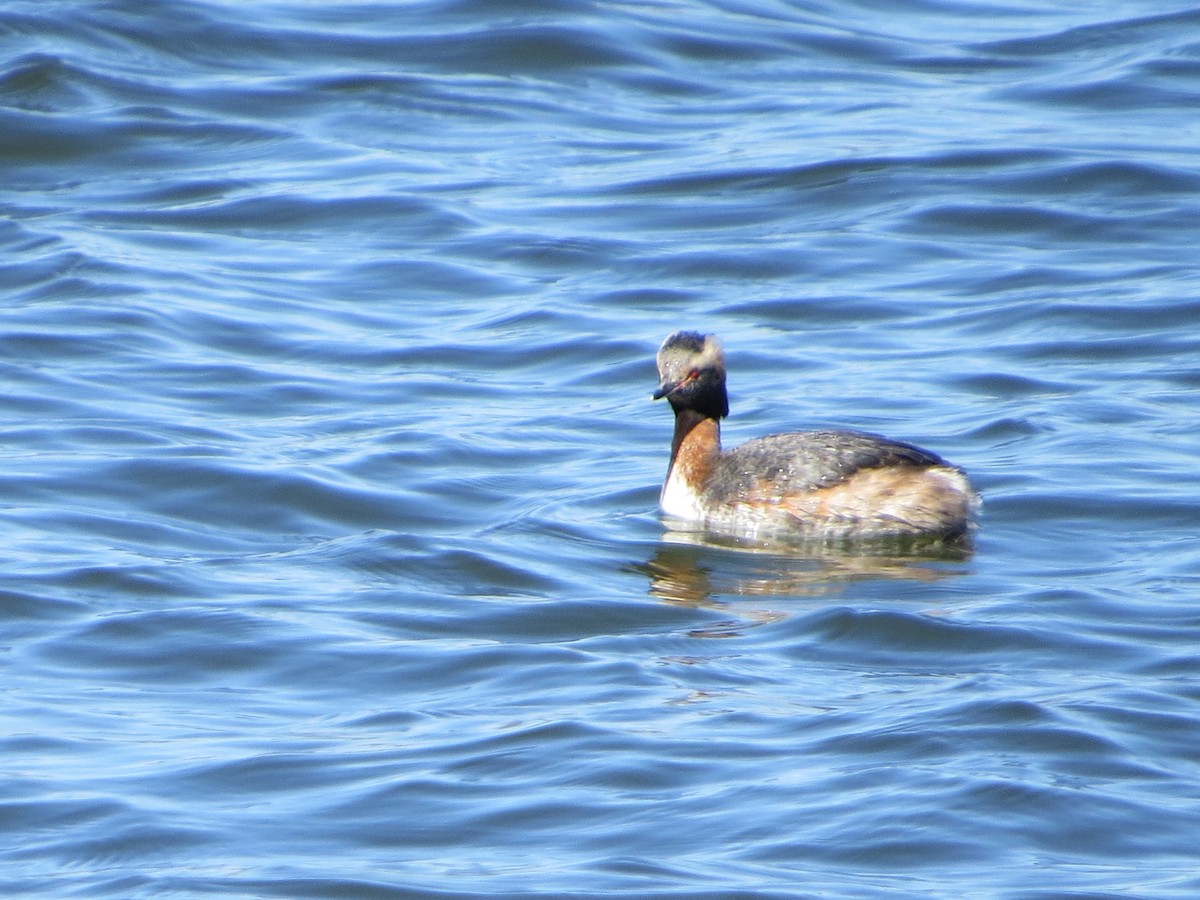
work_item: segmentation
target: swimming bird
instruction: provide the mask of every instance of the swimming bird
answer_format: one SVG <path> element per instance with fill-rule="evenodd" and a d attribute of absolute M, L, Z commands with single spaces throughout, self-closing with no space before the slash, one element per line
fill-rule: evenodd
<path fill-rule="evenodd" d="M 659 498 L 664 514 L 718 532 L 750 537 L 785 536 L 819 539 L 919 537 L 950 539 L 966 534 L 981 503 L 962 470 L 923 448 L 874 434 L 848 430 L 823 430 L 777 434 L 755 439 L 727 451 L 721 448 L 720 420 L 729 414 L 724 351 L 716 335 L 678 330 L 667 337 L 656 355 L 660 382 L 653 398 L 667 398 L 676 416 L 669 469 Z"/>

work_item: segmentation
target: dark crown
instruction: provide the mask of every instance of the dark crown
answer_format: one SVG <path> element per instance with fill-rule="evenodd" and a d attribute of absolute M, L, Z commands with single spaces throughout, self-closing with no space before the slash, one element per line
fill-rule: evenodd
<path fill-rule="evenodd" d="M 682 331 L 677 331 L 670 336 L 663 345 L 663 349 L 681 349 L 691 352 L 698 353 L 703 351 L 705 344 L 705 335 L 698 332 Z"/>

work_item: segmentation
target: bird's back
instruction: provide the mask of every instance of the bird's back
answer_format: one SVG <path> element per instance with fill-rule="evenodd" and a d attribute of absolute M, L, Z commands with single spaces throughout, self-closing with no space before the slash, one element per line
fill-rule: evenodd
<path fill-rule="evenodd" d="M 721 453 L 709 487 L 713 499 L 719 502 L 734 502 L 751 498 L 777 499 L 790 495 L 833 487 L 863 470 L 885 468 L 924 468 L 950 465 L 936 455 L 912 445 L 865 432 L 838 430 L 821 430 L 778 434 L 758 438 Z"/>

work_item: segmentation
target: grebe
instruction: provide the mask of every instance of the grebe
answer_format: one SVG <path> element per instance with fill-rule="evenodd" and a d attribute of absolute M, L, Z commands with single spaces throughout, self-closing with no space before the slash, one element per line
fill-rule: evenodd
<path fill-rule="evenodd" d="M 668 336 L 656 356 L 660 382 L 653 399 L 667 398 L 676 416 L 669 469 L 659 501 L 663 513 L 717 531 L 748 537 L 793 535 L 806 538 L 959 537 L 968 531 L 980 502 L 963 471 L 924 449 L 873 434 L 854 431 L 829 430 L 776 434 L 752 440 L 731 450 L 721 450 L 719 421 L 729 413 L 723 348 L 716 336 L 680 330 Z"/>

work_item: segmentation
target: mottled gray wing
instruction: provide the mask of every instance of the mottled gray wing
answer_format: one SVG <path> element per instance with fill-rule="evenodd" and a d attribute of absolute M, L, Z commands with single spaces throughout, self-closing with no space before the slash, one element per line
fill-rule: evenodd
<path fill-rule="evenodd" d="M 766 493 L 776 495 L 824 488 L 839 483 L 859 470 L 892 466 L 911 466 L 919 468 L 948 464 L 939 457 L 912 445 L 865 432 L 828 430 L 779 434 L 752 440 L 722 455 L 720 471 L 713 486 L 720 494 L 730 497 L 744 497 Z"/>

